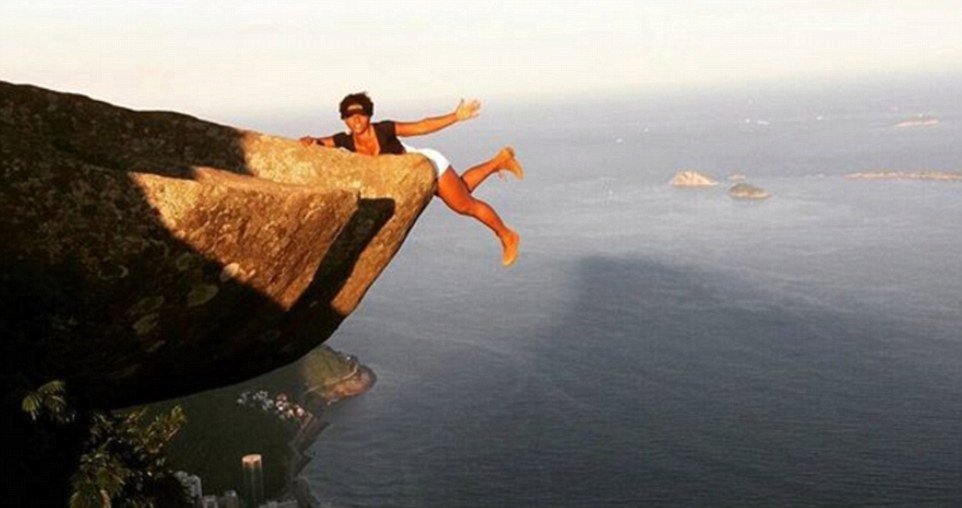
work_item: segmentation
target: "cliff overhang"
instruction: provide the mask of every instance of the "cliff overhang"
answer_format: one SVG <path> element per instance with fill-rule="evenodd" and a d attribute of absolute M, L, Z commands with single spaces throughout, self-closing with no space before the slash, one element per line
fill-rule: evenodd
<path fill-rule="evenodd" d="M 435 191 L 435 177 L 429 162 L 419 155 L 368 157 L 320 147 L 305 147 L 296 141 L 211 123 L 178 113 L 133 111 L 78 95 L 0 81 L 0 264 L 0 332 L 4 344 L 5 388 L 36 386 L 51 379 L 64 379 L 75 394 L 98 407 L 119 407 L 188 394 L 240 381 L 291 363 L 327 339 L 355 307 L 395 254 Z"/>

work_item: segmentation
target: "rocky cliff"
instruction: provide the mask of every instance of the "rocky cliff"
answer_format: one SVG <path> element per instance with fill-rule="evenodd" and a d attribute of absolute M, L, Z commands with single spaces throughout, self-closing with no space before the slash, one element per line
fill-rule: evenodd
<path fill-rule="evenodd" d="M 0 331 L 4 343 L 4 392 L 63 378 L 71 391 L 98 407 L 116 407 L 181 395 L 234 383 L 288 364 L 327 339 L 356 305 L 399 248 L 413 224 L 433 195 L 435 179 L 428 161 L 419 155 L 368 157 L 320 147 L 303 147 L 296 141 L 228 127 L 169 112 L 136 112 L 78 95 L 0 82 L 0 285 Z"/>

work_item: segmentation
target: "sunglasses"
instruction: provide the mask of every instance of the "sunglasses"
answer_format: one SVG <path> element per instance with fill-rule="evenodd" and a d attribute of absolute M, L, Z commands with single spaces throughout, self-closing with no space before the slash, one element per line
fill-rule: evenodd
<path fill-rule="evenodd" d="M 362 106 L 350 106 L 345 112 L 341 114 L 341 118 L 346 119 L 352 116 L 360 114 L 360 115 L 369 116 L 366 112 Z"/>

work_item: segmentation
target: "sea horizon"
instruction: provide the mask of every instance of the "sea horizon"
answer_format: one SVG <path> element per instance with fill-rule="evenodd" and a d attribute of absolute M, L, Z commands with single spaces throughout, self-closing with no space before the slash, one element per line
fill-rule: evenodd
<path fill-rule="evenodd" d="M 962 372 L 962 274 L 957 257 L 962 245 L 962 182 L 845 179 L 847 173 L 883 168 L 953 170 L 962 167 L 962 148 L 956 143 L 962 120 L 953 87 L 934 95 L 923 88 L 890 93 L 810 96 L 742 94 L 695 102 L 626 105 L 623 109 L 554 110 L 520 115 L 512 130 L 476 128 L 468 145 L 460 135 L 429 139 L 456 163 L 478 160 L 503 144 L 512 143 L 527 171 L 524 181 L 490 179 L 477 192 L 523 234 L 519 263 L 507 271 L 498 265 L 499 246 L 484 229 L 432 202 L 393 262 L 329 343 L 360 357 L 377 372 L 379 381 L 370 392 L 335 409 L 304 474 L 318 497 L 333 506 L 550 506 L 835 505 L 843 504 L 950 505 L 962 498 L 959 454 Z M 728 197 L 729 175 L 736 172 L 773 195 L 764 201 L 744 202 Z M 711 173 L 721 184 L 707 189 L 674 189 L 668 181 L 682 168 Z M 938 125 L 895 127 L 918 113 L 938 117 Z M 568 112 L 579 121 L 561 122 Z"/>

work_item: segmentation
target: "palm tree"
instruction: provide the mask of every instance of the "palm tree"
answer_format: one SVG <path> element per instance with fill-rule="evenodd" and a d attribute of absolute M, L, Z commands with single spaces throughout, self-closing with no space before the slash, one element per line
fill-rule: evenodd
<path fill-rule="evenodd" d="M 192 503 L 186 489 L 167 466 L 166 447 L 187 419 L 180 407 L 176 406 L 168 413 L 159 414 L 148 424 L 141 423 L 148 412 L 145 408 L 123 412 L 89 412 L 86 419 L 76 424 L 89 424 L 87 441 L 83 445 L 78 467 L 70 479 L 69 507 L 74 508 L 130 507 L 136 508 L 171 507 L 191 507 Z M 21 407 L 35 423 L 43 417 L 54 424 L 54 428 L 65 432 L 74 427 L 77 414 L 68 404 L 64 382 L 55 379 L 26 394 L 22 400 Z"/>
<path fill-rule="evenodd" d="M 46 414 L 55 424 L 66 424 L 72 422 L 74 418 L 74 412 L 67 407 L 65 396 L 65 382 L 58 380 L 53 380 L 26 394 L 22 400 L 21 406 L 24 412 L 28 413 L 35 422 L 42 415 Z"/>

